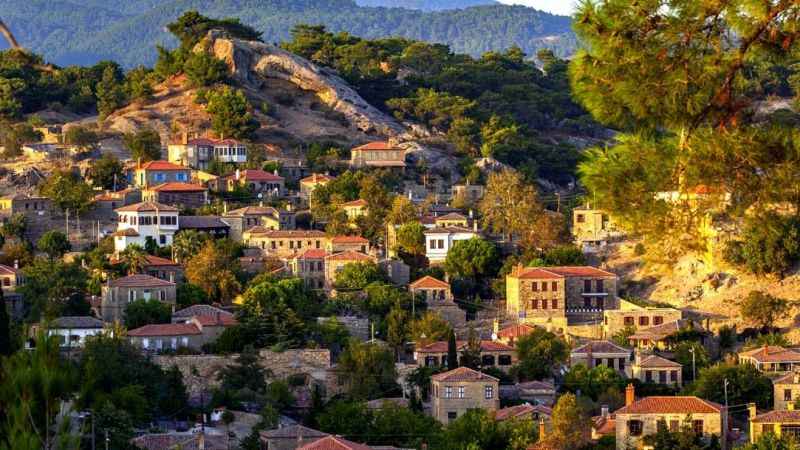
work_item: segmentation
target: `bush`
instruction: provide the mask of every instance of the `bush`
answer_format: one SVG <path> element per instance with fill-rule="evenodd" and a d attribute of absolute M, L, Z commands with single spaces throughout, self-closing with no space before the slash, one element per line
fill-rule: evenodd
<path fill-rule="evenodd" d="M 194 53 L 188 57 L 184 64 L 184 71 L 191 86 L 195 87 L 210 86 L 225 79 L 229 68 L 225 62 L 205 52 L 199 53 Z"/>
<path fill-rule="evenodd" d="M 635 245 L 634 250 L 634 254 L 637 256 L 642 256 L 646 253 L 646 249 L 643 243 L 640 242 Z"/>
<path fill-rule="evenodd" d="M 758 275 L 775 274 L 781 276 L 793 266 L 800 258 L 800 220 L 796 217 L 787 217 L 771 212 L 761 217 L 755 217 L 748 220 L 741 235 L 741 240 L 730 242 L 724 250 L 724 256 L 728 262 L 746 267 L 751 272 Z"/>

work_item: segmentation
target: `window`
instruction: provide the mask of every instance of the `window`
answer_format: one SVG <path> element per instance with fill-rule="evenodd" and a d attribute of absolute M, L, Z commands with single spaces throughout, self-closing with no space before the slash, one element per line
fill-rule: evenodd
<path fill-rule="evenodd" d="M 548 309 L 547 301 L 548 300 L 544 299 L 542 301 L 542 309 L 544 310 Z"/>
<path fill-rule="evenodd" d="M 450 412 L 447 412 L 447 416 L 448 420 L 453 420 L 457 419 L 457 412 L 452 411 L 448 411 Z"/>
<path fill-rule="evenodd" d="M 703 420 L 693 420 L 692 423 L 692 428 L 695 433 L 701 435 L 703 434 L 703 429 L 704 425 Z"/>
<path fill-rule="evenodd" d="M 605 292 L 604 287 L 604 280 L 600 279 L 595 281 L 596 288 L 596 292 L 601 293 Z"/>
<path fill-rule="evenodd" d="M 457 390 L 458 398 L 461 399 L 465 398 L 465 387 L 463 386 L 458 386 L 458 392 Z"/>
<path fill-rule="evenodd" d="M 667 372 L 665 371 L 658 371 L 659 377 L 659 383 L 664 384 L 668 383 L 667 382 Z"/>
<path fill-rule="evenodd" d="M 663 317 L 661 316 L 654 316 L 653 319 L 653 324 L 656 325 L 661 325 L 663 322 Z"/>
<path fill-rule="evenodd" d="M 542 286 L 542 292 L 547 292 L 548 288 L 547 290 L 547 284 L 546 282 L 542 282 L 541 288 Z"/>
<path fill-rule="evenodd" d="M 633 326 L 634 324 L 634 318 L 629 316 L 625 316 L 623 320 L 625 326 Z"/>
<path fill-rule="evenodd" d="M 432 367 L 437 366 L 439 365 L 438 361 L 438 357 L 432 356 L 427 356 L 425 359 L 425 365 L 428 367 Z"/>
<path fill-rule="evenodd" d="M 618 361 L 618 370 L 623 371 L 624 371 L 625 367 L 625 358 L 618 358 L 617 363 Z"/>
<path fill-rule="evenodd" d="M 440 239 L 439 241 L 438 239 L 438 248 L 440 249 L 444 249 L 444 240 Z"/>
<path fill-rule="evenodd" d="M 452 398 L 452 387 L 450 386 L 446 386 L 445 389 L 445 393 L 444 398 Z"/>
<path fill-rule="evenodd" d="M 148 338 L 144 338 L 142 341 L 142 346 L 144 349 L 148 349 L 150 343 Z"/>
<path fill-rule="evenodd" d="M 511 355 L 499 355 L 498 358 L 498 364 L 501 366 L 510 366 L 512 363 L 512 359 Z"/>
<path fill-rule="evenodd" d="M 791 389 L 784 389 L 784 395 L 783 393 L 784 401 L 791 401 L 792 399 L 792 393 Z"/>
<path fill-rule="evenodd" d="M 641 317 L 639 317 L 639 326 L 648 326 L 649 324 L 649 317 L 643 316 Z"/>
<path fill-rule="evenodd" d="M 587 279 L 585 280 L 584 281 L 584 287 L 583 291 L 586 293 L 588 293 L 592 291 L 591 282 L 592 281 Z"/>
<path fill-rule="evenodd" d="M 555 292 L 556 291 L 558 290 L 558 286 L 557 282 L 553 281 L 552 283 L 551 281 L 551 291 Z"/>
<path fill-rule="evenodd" d="M 494 395 L 494 390 L 493 386 L 489 385 L 487 385 L 484 390 L 485 398 L 486 399 L 493 399 Z"/>
<path fill-rule="evenodd" d="M 558 307 L 558 300 L 554 299 L 552 301 L 552 309 L 557 309 Z"/>
<path fill-rule="evenodd" d="M 602 366 L 602 359 L 599 358 L 595 358 L 594 361 L 594 367 Z"/>
<path fill-rule="evenodd" d="M 584 223 L 585 221 L 585 216 L 582 214 L 578 214 L 576 217 L 576 221 L 579 223 Z"/>
<path fill-rule="evenodd" d="M 667 423 L 665 422 L 666 421 L 661 419 L 656 421 L 658 422 L 656 423 L 658 432 L 662 432 L 667 430 Z"/>
<path fill-rule="evenodd" d="M 531 283 L 531 289 L 533 292 L 537 292 L 539 291 L 538 282 L 535 282 L 535 281 Z"/>
<path fill-rule="evenodd" d="M 646 371 L 645 372 L 645 381 L 649 383 L 653 381 L 653 376 L 652 371 L 648 370 Z"/>
<path fill-rule="evenodd" d="M 628 429 L 629 435 L 634 436 L 641 436 L 643 427 L 643 425 L 642 421 L 638 420 L 629 420 L 628 423 Z"/>
<path fill-rule="evenodd" d="M 678 375 L 677 370 L 671 370 L 670 373 L 670 382 L 675 383 L 679 382 L 678 381 Z"/>
<path fill-rule="evenodd" d="M 539 305 L 539 303 L 538 299 L 533 299 L 531 302 L 531 309 L 538 309 Z"/>
<path fill-rule="evenodd" d="M 11 285 L 11 281 L 10 278 L 3 278 L 3 286 L 9 286 Z"/>
<path fill-rule="evenodd" d="M 487 367 L 496 365 L 495 364 L 495 357 L 492 355 L 483 355 L 481 358 L 482 366 Z"/>
<path fill-rule="evenodd" d="M 671 432 L 675 432 L 679 431 L 679 421 L 677 420 L 670 420 L 669 425 L 669 429 Z"/>

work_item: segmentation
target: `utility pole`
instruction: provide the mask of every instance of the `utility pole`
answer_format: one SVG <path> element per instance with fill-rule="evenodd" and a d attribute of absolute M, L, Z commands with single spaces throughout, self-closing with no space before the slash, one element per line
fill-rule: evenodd
<path fill-rule="evenodd" d="M 728 393 L 727 388 L 729 384 L 729 382 L 727 378 L 726 379 L 725 377 L 723 386 L 724 388 L 724 396 L 725 406 L 727 410 L 728 404 Z"/>
<path fill-rule="evenodd" d="M 696 379 L 696 374 L 695 365 L 696 367 L 695 360 L 695 351 L 694 347 L 692 347 L 688 350 L 691 352 L 692 356 L 692 381 L 693 383 Z"/>
<path fill-rule="evenodd" d="M 108 429 L 105 429 L 105 450 L 109 450 L 109 444 L 110 440 L 108 434 Z"/>

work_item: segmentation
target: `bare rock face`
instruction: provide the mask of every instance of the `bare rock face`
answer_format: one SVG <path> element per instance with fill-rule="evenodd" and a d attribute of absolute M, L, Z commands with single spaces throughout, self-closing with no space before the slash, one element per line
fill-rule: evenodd
<path fill-rule="evenodd" d="M 262 77 L 284 80 L 303 90 L 312 92 L 330 108 L 344 115 L 351 124 L 364 133 L 389 137 L 393 137 L 404 132 L 403 126 L 393 119 L 369 104 L 341 78 L 330 71 L 320 67 L 301 57 L 293 54 L 271 44 L 230 38 L 222 32 L 211 30 L 197 50 L 206 49 L 229 65 L 233 79 L 251 89 L 259 89 L 262 85 Z"/>

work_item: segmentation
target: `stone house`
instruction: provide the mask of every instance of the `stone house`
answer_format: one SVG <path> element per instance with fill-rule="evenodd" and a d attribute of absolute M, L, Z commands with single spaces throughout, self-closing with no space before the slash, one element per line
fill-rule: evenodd
<path fill-rule="evenodd" d="M 550 406 L 555 403 L 556 389 L 553 383 L 546 381 L 535 381 L 520 382 L 516 384 L 517 395 L 519 399 L 534 405 Z"/>
<path fill-rule="evenodd" d="M 475 204 L 482 199 L 485 194 L 485 187 L 482 185 L 475 185 L 468 183 L 464 184 L 457 184 L 452 186 L 452 199 L 462 199 L 469 204 Z"/>
<path fill-rule="evenodd" d="M 624 234 L 619 226 L 617 226 L 607 213 L 601 210 L 586 207 L 578 207 L 573 210 L 572 233 L 578 246 L 582 248 L 585 253 L 593 253 L 603 248 L 611 241 L 621 238 Z"/>
<path fill-rule="evenodd" d="M 295 213 L 290 210 L 281 210 L 267 206 L 249 206 L 225 212 L 221 219 L 230 226 L 230 235 L 232 239 L 238 242 L 242 241 L 244 232 L 254 227 L 261 227 L 265 230 L 293 230 L 295 227 Z"/>
<path fill-rule="evenodd" d="M 626 329 L 631 328 L 635 331 L 645 330 L 651 327 L 673 322 L 680 320 L 682 317 L 682 313 L 679 309 L 658 307 L 642 307 L 627 301 L 619 299 L 619 309 L 604 310 L 603 315 L 603 336 L 609 338 Z"/>
<path fill-rule="evenodd" d="M 456 227 L 469 228 L 471 220 L 459 212 L 453 212 L 434 218 L 434 223 L 435 227 Z"/>
<path fill-rule="evenodd" d="M 300 180 L 299 184 L 300 186 L 300 193 L 302 197 L 309 199 L 312 193 L 317 187 L 326 185 L 330 182 L 335 179 L 335 178 L 327 174 L 319 174 L 315 173 Z"/>
<path fill-rule="evenodd" d="M 625 377 L 631 377 L 631 350 L 617 345 L 611 341 L 603 340 L 591 341 L 574 349 L 570 354 L 570 366 L 581 364 L 591 369 L 600 366 L 606 366 L 614 369 L 621 375 Z"/>
<path fill-rule="evenodd" d="M 370 241 L 360 236 L 336 236 L 331 238 L 326 248 L 328 252 L 333 253 L 348 251 L 353 251 L 368 254 L 370 250 Z"/>
<path fill-rule="evenodd" d="M 260 249 L 268 255 L 280 258 L 289 258 L 310 249 L 326 249 L 329 239 L 324 232 L 315 230 L 269 230 L 261 226 L 257 226 L 244 232 L 243 237 L 243 241 L 248 247 Z"/>
<path fill-rule="evenodd" d="M 328 434 L 302 425 L 292 425 L 290 426 L 282 427 L 272 430 L 260 432 L 261 450 L 295 450 L 299 447 L 311 443 L 328 436 Z"/>
<path fill-rule="evenodd" d="M 351 155 L 350 166 L 353 168 L 363 168 L 367 167 L 395 169 L 403 169 L 406 167 L 405 156 L 405 150 L 395 146 L 388 142 L 377 141 L 368 143 L 351 149 Z"/>
<path fill-rule="evenodd" d="M 325 286 L 325 257 L 329 255 L 324 249 L 309 249 L 292 258 L 289 263 L 289 265 L 292 275 L 303 279 L 306 286 L 312 289 L 323 289 Z"/>
<path fill-rule="evenodd" d="M 748 406 L 750 430 L 749 434 L 750 438 L 750 443 L 756 443 L 762 435 L 770 433 L 778 437 L 787 437 L 796 442 L 800 437 L 800 411 L 795 411 L 793 402 L 788 404 L 788 409 L 784 410 L 774 410 L 758 415 L 755 403 L 750 403 Z"/>
<path fill-rule="evenodd" d="M 52 225 L 53 215 L 55 207 L 49 198 L 24 194 L 16 194 L 0 198 L 0 222 L 5 223 L 15 216 L 20 215 L 24 217 L 26 225 L 25 234 L 25 238 L 35 242 L 46 232 L 52 229 Z"/>
<path fill-rule="evenodd" d="M 231 227 L 219 216 L 207 215 L 209 216 L 181 216 L 179 220 L 179 230 L 178 234 L 187 230 L 193 230 L 204 234 L 213 239 L 226 238 L 230 236 Z"/>
<path fill-rule="evenodd" d="M 191 179 L 191 169 L 184 166 L 174 164 L 168 161 L 149 161 L 149 162 L 139 165 L 132 171 L 133 179 L 129 181 L 134 185 L 143 189 L 153 186 L 165 183 L 188 183 Z"/>
<path fill-rule="evenodd" d="M 400 259 L 394 258 L 385 258 L 378 261 L 379 268 L 385 272 L 390 282 L 397 286 L 406 286 L 410 281 L 410 266 Z"/>
<path fill-rule="evenodd" d="M 773 380 L 774 400 L 773 409 L 783 411 L 788 410 L 790 404 L 794 404 L 800 397 L 800 373 L 796 372 L 789 372 Z"/>
<path fill-rule="evenodd" d="M 460 309 L 454 300 L 449 284 L 430 276 L 425 276 L 409 284 L 409 291 L 412 296 L 416 297 L 420 296 L 425 300 L 428 310 L 436 312 L 444 319 L 456 327 L 466 322 L 466 314 L 464 310 Z"/>
<path fill-rule="evenodd" d="M 362 199 L 358 199 L 353 201 L 352 201 L 341 204 L 340 207 L 345 213 L 350 222 L 355 222 L 359 217 L 366 216 L 368 211 L 367 206 L 367 201 Z"/>
<path fill-rule="evenodd" d="M 642 382 L 673 386 L 679 388 L 682 386 L 682 365 L 657 355 L 650 355 L 642 356 L 637 353 L 634 361 L 631 367 L 632 371 L 632 378 L 637 379 Z"/>
<path fill-rule="evenodd" d="M 182 281 L 184 277 L 184 270 L 182 265 L 169 259 L 149 254 L 145 256 L 147 263 L 143 268 L 143 273 L 159 279 L 175 283 Z M 113 258 L 109 261 L 113 265 L 117 265 L 122 264 L 123 261 Z"/>
<path fill-rule="evenodd" d="M 634 386 L 629 384 L 626 390 L 626 405 L 615 412 L 616 444 L 618 450 L 626 450 L 630 448 L 642 448 L 642 439 L 646 436 L 655 434 L 659 426 L 665 426 L 672 431 L 678 431 L 684 426 L 689 426 L 695 432 L 707 439 L 714 435 L 718 437 L 723 450 L 727 448 L 727 434 L 728 426 L 727 411 L 725 407 L 716 403 L 693 396 L 653 396 L 635 400 Z"/>
<path fill-rule="evenodd" d="M 214 322 L 221 323 L 226 326 L 232 326 L 238 324 L 233 313 L 211 305 L 197 304 L 173 312 L 171 319 L 172 323 L 184 323 L 195 317 L 200 317 L 202 322 L 209 323 L 205 318 L 214 319 Z"/>
<path fill-rule="evenodd" d="M 800 350 L 778 346 L 764 346 L 738 353 L 739 364 L 753 364 L 759 371 L 766 372 L 794 372 L 796 367 L 800 370 Z"/>
<path fill-rule="evenodd" d="M 133 330 L 129 330 L 127 335 L 133 345 L 143 350 L 160 352 L 166 350 L 176 350 L 180 348 L 186 348 L 197 351 L 207 344 L 212 343 L 222 334 L 226 327 L 234 326 L 237 322 L 233 317 L 220 314 L 215 316 L 207 315 L 197 315 L 187 318 L 173 317 L 173 323 L 165 324 L 150 324 Z"/>
<path fill-rule="evenodd" d="M 99 194 L 94 197 L 94 206 L 96 210 L 106 214 L 112 214 L 116 208 L 142 202 L 142 191 L 137 188 L 127 188 L 119 191 L 107 191 L 103 194 Z M 119 181 L 123 184 L 123 179 Z"/>
<path fill-rule="evenodd" d="M 23 273 L 15 263 L 15 267 L 0 264 L 0 282 L 2 285 L 3 294 L 9 294 L 15 292 L 17 288 L 25 283 L 25 279 Z"/>
<path fill-rule="evenodd" d="M 499 330 L 499 322 L 495 320 L 494 340 L 513 347 L 518 339 L 531 333 L 535 330 L 534 326 L 523 324 L 515 324 Z"/>
<path fill-rule="evenodd" d="M 262 194 L 269 197 L 282 197 L 285 193 L 285 179 L 276 173 L 270 173 L 262 170 L 252 169 L 238 170 L 234 173 L 224 177 L 219 184 L 220 190 L 227 191 L 234 191 L 237 185 L 254 193 Z"/>
<path fill-rule="evenodd" d="M 495 411 L 499 409 L 500 402 L 499 397 L 499 379 L 466 367 L 461 367 L 431 376 L 432 416 L 445 425 L 456 419 L 471 409 L 482 409 L 488 411 Z"/>
<path fill-rule="evenodd" d="M 485 368 L 494 367 L 507 373 L 513 365 L 517 362 L 516 348 L 501 343 L 487 340 L 481 340 L 480 347 L 481 367 Z M 414 349 L 414 359 L 418 365 L 428 367 L 440 367 L 447 366 L 448 345 L 448 341 L 439 341 Z M 459 359 L 461 361 L 461 355 L 468 345 L 467 341 L 460 340 L 456 342 L 456 347 Z"/>
<path fill-rule="evenodd" d="M 208 203 L 208 197 L 207 188 L 201 185 L 182 182 L 169 182 L 149 187 L 142 191 L 142 197 L 143 201 L 160 203 L 178 207 L 193 208 L 198 208 L 203 206 Z"/>
<path fill-rule="evenodd" d="M 212 161 L 216 161 L 224 163 L 243 164 L 247 162 L 247 148 L 244 143 L 233 139 L 225 139 L 219 140 L 203 138 L 188 139 L 188 135 L 184 133 L 180 142 L 170 143 L 167 148 L 168 160 L 173 163 L 187 166 L 202 170 L 207 170 Z"/>
<path fill-rule="evenodd" d="M 471 239 L 480 236 L 477 230 L 461 227 L 434 227 L 424 231 L 426 246 L 426 256 L 431 264 L 440 264 L 444 262 L 450 249 L 459 241 Z"/>
<path fill-rule="evenodd" d="M 338 274 L 345 266 L 349 264 L 369 262 L 376 263 L 376 259 L 369 255 L 363 253 L 351 251 L 339 252 L 341 253 L 330 254 L 325 257 L 325 285 L 327 289 L 333 289 Z"/>
<path fill-rule="evenodd" d="M 630 345 L 638 349 L 648 349 L 669 350 L 673 346 L 668 337 L 682 331 L 693 331 L 698 333 L 701 344 L 706 345 L 711 333 L 706 330 L 698 323 L 690 319 L 682 319 L 675 321 L 666 323 L 648 328 L 641 329 L 628 337 Z"/>
<path fill-rule="evenodd" d="M 140 299 L 149 300 L 154 299 L 172 306 L 176 304 L 176 283 L 164 280 L 149 275 L 137 274 L 111 280 L 102 287 L 101 312 L 104 322 L 123 321 L 128 304 Z"/>
<path fill-rule="evenodd" d="M 565 330 L 568 324 L 594 322 L 601 319 L 605 310 L 618 309 L 619 305 L 617 294 L 617 275 L 591 266 L 569 267 L 533 267 L 525 268 L 518 264 L 506 278 L 506 311 L 508 316 L 516 318 L 522 323 L 546 325 Z"/>

